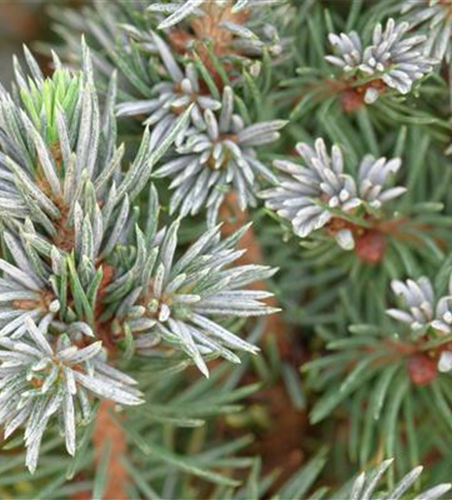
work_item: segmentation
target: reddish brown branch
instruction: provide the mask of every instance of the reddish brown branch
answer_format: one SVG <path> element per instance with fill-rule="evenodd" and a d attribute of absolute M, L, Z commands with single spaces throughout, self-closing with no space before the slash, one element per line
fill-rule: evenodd
<path fill-rule="evenodd" d="M 107 401 L 102 401 L 99 408 L 95 423 L 92 440 L 95 451 L 95 458 L 96 466 L 99 467 L 105 443 L 109 441 L 111 446 L 109 462 L 107 466 L 107 482 L 102 499 L 105 500 L 128 500 L 128 496 L 126 492 L 126 487 L 128 480 L 128 475 L 120 460 L 121 457 L 127 454 L 127 442 L 123 430 L 110 415 L 114 412 L 114 403 Z M 71 500 L 92 500 L 92 493 L 89 491 L 81 491 L 71 496 Z"/>
<path fill-rule="evenodd" d="M 220 209 L 220 218 L 223 222 L 222 232 L 223 236 L 228 236 L 234 233 L 250 221 L 248 213 L 240 210 L 235 193 L 232 192 L 227 195 L 223 204 Z M 288 338 L 288 330 L 282 319 L 280 314 L 274 314 L 266 318 L 266 326 L 264 336 L 275 335 L 281 356 L 286 359 L 291 357 L 292 350 Z M 254 228 L 250 228 L 241 240 L 241 245 L 248 250 L 237 263 L 241 264 L 263 264 L 264 260 L 260 244 L 253 229 Z M 261 282 L 256 282 L 251 287 L 260 290 L 267 288 L 266 283 Z M 275 307 L 279 305 L 274 297 L 268 301 L 268 304 Z"/>
<path fill-rule="evenodd" d="M 103 449 L 105 443 L 110 442 L 111 448 L 109 463 L 107 469 L 107 484 L 104 492 L 103 499 L 108 500 L 127 500 L 128 496 L 126 490 L 126 486 L 128 482 L 128 474 L 120 460 L 122 456 L 126 455 L 128 450 L 126 437 L 123 430 L 115 421 L 111 415 L 114 411 L 115 403 L 108 401 L 102 401 L 97 415 L 92 439 L 95 450 L 95 460 L 98 467 Z"/>

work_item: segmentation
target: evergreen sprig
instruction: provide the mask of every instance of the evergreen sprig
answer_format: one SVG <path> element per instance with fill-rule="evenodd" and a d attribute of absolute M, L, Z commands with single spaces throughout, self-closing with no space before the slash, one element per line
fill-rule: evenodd
<path fill-rule="evenodd" d="M 138 224 L 139 207 L 131 205 L 148 181 L 153 167 L 185 128 L 191 112 L 190 108 L 175 122 L 163 140 L 152 144 L 150 131 L 146 130 L 136 158 L 126 172 L 122 171 L 124 146 L 116 147 L 115 102 L 115 78 L 106 97 L 106 112 L 101 116 L 89 51 L 83 43 L 83 69 L 72 74 L 54 55 L 55 73 L 47 80 L 28 50 L 24 52 L 32 75 L 27 78 L 16 62 L 16 97 L 2 91 L 1 98 L 1 216 L 6 253 L 0 264 L 3 275 L 1 343 L 9 350 L 2 352 L 2 421 L 7 423 L 7 435 L 25 425 L 26 463 L 31 472 L 35 472 L 41 442 L 49 420 L 57 414 L 61 416 L 68 453 L 75 454 L 75 423 L 86 423 L 90 418 L 88 391 L 97 397 L 126 405 L 135 405 L 143 402 L 132 378 L 115 369 L 108 358 L 116 344 L 125 343 L 127 357 L 136 350 L 147 353 L 160 337 L 192 358 L 204 374 L 208 373 L 203 357 L 220 355 L 236 362 L 241 361 L 230 349 L 256 350 L 210 317 L 226 318 L 268 314 L 278 310 L 264 305 L 259 301 L 272 295 L 267 292 L 249 291 L 243 288 L 253 281 L 269 278 L 275 270 L 259 265 L 229 267 L 243 252 L 232 249 L 244 231 L 220 242 L 219 228 L 209 232 L 176 261 L 178 223 L 158 230 L 159 203 L 152 188 L 145 232 L 141 231 Z M 81 399 L 83 418 L 76 418 L 73 398 L 77 395 Z"/>
<path fill-rule="evenodd" d="M 306 167 L 282 160 L 275 161 L 275 166 L 292 177 L 279 178 L 278 187 L 264 191 L 261 195 L 267 202 L 268 207 L 277 211 L 280 216 L 291 221 L 296 236 L 305 237 L 311 233 L 328 225 L 331 232 L 341 247 L 348 251 L 356 246 L 353 235 L 354 226 L 368 227 L 372 217 L 378 219 L 383 204 L 403 194 L 407 190 L 402 187 L 385 188 L 389 178 L 397 173 L 401 165 L 400 158 L 388 161 L 384 158 L 376 159 L 371 155 L 367 155 L 360 163 L 356 180 L 351 176 L 344 173 L 344 158 L 339 147 L 333 146 L 331 156 L 329 156 L 324 141 L 318 138 L 313 149 L 307 143 L 299 143 L 296 148 L 304 160 Z"/>
<path fill-rule="evenodd" d="M 279 0 L 189 0 L 181 1 L 113 0 L 107 3 L 88 1 L 81 9 L 52 7 L 59 47 L 39 46 L 52 56 L 45 71 L 28 49 L 13 61 L 15 78 L 10 91 L 0 85 L 0 423 L 4 432 L 0 462 L 0 497 L 21 497 L 24 484 L 34 498 L 65 498 L 89 490 L 92 497 L 282 499 L 438 499 L 449 493 L 452 434 L 452 287 L 452 241 L 450 63 L 452 3 L 448 0 L 354 2 Z M 282 480 L 272 469 L 275 462 L 283 472 Z M 334 434 L 334 450 L 323 447 Z M 21 471 L 24 460 L 33 478 Z"/>
<path fill-rule="evenodd" d="M 200 129 L 196 126 L 187 130 L 186 137 L 176 148 L 176 158 L 162 165 L 152 174 L 157 178 L 169 176 L 173 178 L 170 189 L 174 189 L 170 204 L 170 214 L 178 210 L 181 216 L 196 215 L 206 205 L 208 226 L 214 225 L 217 220 L 218 211 L 227 193 L 233 189 L 237 196 L 240 209 L 244 210 L 249 206 L 256 205 L 256 195 L 260 178 L 272 183 L 278 182 L 269 168 L 258 159 L 256 148 L 273 142 L 279 139 L 281 129 L 288 123 L 280 119 L 246 126 L 240 115 L 234 112 L 234 95 L 231 87 L 225 87 L 221 103 L 221 112 L 215 113 L 208 109 L 204 112 L 204 126 Z"/>

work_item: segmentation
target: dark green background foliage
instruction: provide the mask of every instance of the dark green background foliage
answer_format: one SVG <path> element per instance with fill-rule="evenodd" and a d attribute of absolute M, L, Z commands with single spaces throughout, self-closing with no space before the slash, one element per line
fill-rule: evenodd
<path fill-rule="evenodd" d="M 296 161 L 295 144 L 323 138 L 329 148 L 337 143 L 344 153 L 346 171 L 353 175 L 365 154 L 403 160 L 394 182 L 408 189 L 404 195 L 388 203 L 378 232 L 364 228 L 353 251 L 340 249 L 329 230 L 319 231 L 302 240 L 293 233 L 290 222 L 282 220 L 261 201 L 243 214 L 219 217 L 234 229 L 253 221 L 252 237 L 243 239 L 253 262 L 280 269 L 264 286 L 276 295 L 275 304 L 282 309 L 276 320 L 235 318 L 225 323 L 229 330 L 262 348 L 259 356 L 241 355 L 240 366 L 221 360 L 209 361 L 210 379 L 201 378 L 183 353 L 155 356 L 151 362 L 133 357 L 127 340 L 122 345 L 121 369 L 137 378 L 146 403 L 114 414 L 127 442 L 127 455 L 114 458 L 129 478 L 125 489 L 130 498 L 296 499 L 351 498 L 352 479 L 362 470 L 371 470 L 384 460 L 395 458 L 378 491 L 387 491 L 420 463 L 426 467 L 406 498 L 414 498 L 418 492 L 452 479 L 452 373 L 438 373 L 436 366 L 439 355 L 451 345 L 452 334 L 439 334 L 430 327 L 421 335 L 414 334 L 407 325 L 392 320 L 385 311 L 399 304 L 391 290 L 391 281 L 429 277 L 439 298 L 446 295 L 452 264 L 452 183 L 451 63 L 444 59 L 405 96 L 387 88 L 375 103 L 367 105 L 361 101 L 350 111 L 350 94 L 341 87 L 341 73 L 324 59 L 331 51 L 328 34 L 355 31 L 368 41 L 377 22 L 401 18 L 399 0 L 281 0 L 280 4 L 261 11 L 255 22 L 269 22 L 279 31 L 283 52 L 275 58 L 266 50 L 252 61 L 226 63 L 221 57 L 213 57 L 213 70 L 195 57 L 198 72 L 215 99 L 222 93 L 215 86 L 233 86 L 239 115 L 247 125 L 270 120 L 289 120 L 278 141 L 259 147 L 259 159 L 269 167 L 275 159 Z M 74 67 L 80 67 L 80 40 L 83 32 L 93 55 L 96 88 L 104 96 L 112 69 L 118 70 L 118 102 L 152 98 L 154 85 L 166 77 L 156 51 L 146 51 L 137 33 L 158 32 L 156 18 L 144 12 L 150 1 L 69 2 L 64 0 L 19 2 L 0 1 L 0 82 L 7 88 L 12 77 L 11 53 L 20 54 L 23 41 L 33 48 L 45 72 L 51 72 L 48 55 L 50 47 Z M 79 431 L 79 444 L 74 458 L 67 456 L 56 428 L 50 429 L 42 446 L 40 465 L 33 477 L 24 471 L 22 439 L 14 435 L 3 443 L 0 458 L 0 498 L 76 498 L 78 493 L 100 499 L 107 487 L 116 443 L 105 442 L 99 460 L 92 442 L 94 422 Z M 143 136 L 141 121 L 131 117 L 119 120 L 119 136 L 127 146 L 127 160 L 132 159 Z M 205 213 L 182 219 L 177 253 L 181 255 L 188 245 L 205 232 Z M 161 205 L 161 221 L 169 223 L 170 179 L 155 179 Z M 190 62 L 186 54 L 173 54 L 183 68 Z M 366 498 L 363 492 L 355 485 L 356 498 Z M 220 82 L 208 79 L 209 72 L 218 74 Z M 146 207 L 146 194 L 136 204 Z M 145 223 L 146 212 L 142 209 L 140 222 Z M 427 27 L 417 28 L 429 36 Z"/>

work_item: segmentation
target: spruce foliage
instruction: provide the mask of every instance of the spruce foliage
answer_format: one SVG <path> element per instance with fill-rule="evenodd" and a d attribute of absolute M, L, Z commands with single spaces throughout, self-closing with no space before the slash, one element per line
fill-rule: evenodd
<path fill-rule="evenodd" d="M 419 500 L 449 499 L 452 457 L 452 304 L 451 91 L 452 1 L 446 0 L 395 1 L 333 0 L 113 0 L 107 3 L 88 0 L 79 8 L 49 5 L 56 43 L 40 43 L 13 58 L 15 81 L 0 87 L 0 419 L 3 435 L 0 457 L 0 495 L 9 498 L 169 498 Z"/>

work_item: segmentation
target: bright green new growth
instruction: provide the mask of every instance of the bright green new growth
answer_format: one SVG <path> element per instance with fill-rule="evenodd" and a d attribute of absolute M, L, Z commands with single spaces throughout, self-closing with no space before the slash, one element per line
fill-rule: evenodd
<path fill-rule="evenodd" d="M 39 89 L 31 78 L 28 83 L 29 88 L 20 87 L 20 96 L 24 107 L 32 120 L 35 127 L 39 128 L 42 123 L 42 115 L 46 116 L 46 139 L 49 144 L 55 143 L 58 139 L 57 116 L 58 109 L 63 109 L 68 116 L 72 116 L 75 110 L 80 92 L 81 81 L 79 76 L 73 77 L 68 69 L 59 69 L 54 72 L 51 80 L 46 79 Z"/>
<path fill-rule="evenodd" d="M 44 79 L 36 62 L 27 51 L 26 55 L 32 76 L 26 80 L 17 65 L 17 83 L 25 110 L 5 92 L 0 97 L 0 121 L 2 125 L 0 168 L 4 181 L 1 191 L 1 219 L 5 228 L 3 236 L 7 251 L 0 263 L 2 277 L 0 344 L 5 350 L 0 354 L 2 375 L 0 397 L 3 403 L 0 419 L 9 435 L 22 425 L 25 429 L 26 463 L 32 473 L 36 469 L 40 447 L 48 423 L 58 414 L 67 450 L 73 456 L 76 450 L 75 424 L 91 420 L 89 402 L 93 395 L 125 405 L 142 404 L 141 393 L 133 387 L 138 382 L 113 367 L 109 358 L 118 348 L 130 358 L 138 350 L 140 355 L 155 356 L 160 338 L 171 345 L 173 352 L 184 351 L 208 377 L 208 370 L 204 358 L 222 356 L 237 363 L 241 360 L 230 350 L 257 350 L 221 325 L 221 318 L 257 316 L 277 311 L 259 302 L 272 294 L 246 290 L 248 283 L 271 276 L 275 271 L 263 266 L 229 266 L 244 252 L 233 249 L 243 231 L 221 242 L 218 228 L 208 233 L 192 245 L 180 260 L 176 260 L 178 223 L 159 229 L 159 204 L 155 190 L 151 189 L 146 225 L 142 232 L 139 225 L 139 207 L 132 204 L 145 186 L 155 162 L 167 151 L 187 119 L 189 110 L 179 118 L 162 143 L 151 147 L 149 132 L 145 134 L 136 158 L 128 170 L 122 168 L 124 146 L 116 147 L 116 128 L 114 124 L 115 80 L 111 83 L 105 114 L 101 116 L 88 48 L 83 44 L 83 72 L 73 74 L 54 58 L 58 68 L 50 79 Z M 80 400 L 82 417 L 74 400 Z"/>
<path fill-rule="evenodd" d="M 452 459 L 452 289 L 449 283 L 452 267 L 451 167 L 445 151 L 450 143 L 450 60 L 452 3 L 438 0 L 400 6 L 396 1 L 198 0 L 162 2 L 115 0 L 107 3 L 89 2 L 80 10 L 52 8 L 63 43 L 52 55 L 53 73 L 45 75 L 28 49 L 24 51 L 27 70 L 15 59 L 15 80 L 9 93 L 0 86 L 0 420 L 8 447 L 19 452 L 10 463 L 0 463 L 0 472 L 26 481 L 37 498 L 62 498 L 88 490 L 95 499 L 111 494 L 111 474 L 123 478 L 124 496 L 135 498 L 289 499 L 436 500 L 448 494 Z M 19 460 L 35 473 L 33 481 L 19 472 Z M 276 477 L 274 464 L 288 475 L 285 482 Z M 5 477 L 6 494 L 19 494 Z M 68 466 L 62 458 L 64 447 L 71 458 Z M 114 415 L 105 425 L 105 407 Z"/>

